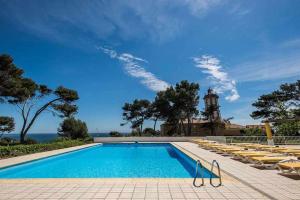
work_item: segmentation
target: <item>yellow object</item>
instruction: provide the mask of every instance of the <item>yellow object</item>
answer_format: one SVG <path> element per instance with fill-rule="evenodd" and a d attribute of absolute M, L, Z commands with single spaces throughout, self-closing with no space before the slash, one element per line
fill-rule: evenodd
<path fill-rule="evenodd" d="M 271 157 L 266 156 L 264 157 L 252 157 L 251 159 L 255 161 L 257 161 L 263 163 L 276 163 L 289 158 L 290 157 L 275 157 L 275 156 L 273 157 L 269 156 Z"/>
<path fill-rule="evenodd" d="M 278 163 L 277 166 L 280 170 L 282 173 L 287 174 L 298 174 L 300 177 L 300 162 L 298 161 L 292 161 L 290 162 Z"/>
<path fill-rule="evenodd" d="M 286 162 L 284 163 L 278 163 L 279 166 L 283 168 L 289 168 L 300 169 L 300 162 Z"/>
<path fill-rule="evenodd" d="M 272 140 L 272 133 L 271 128 L 269 122 L 265 122 L 265 127 L 268 140 Z"/>

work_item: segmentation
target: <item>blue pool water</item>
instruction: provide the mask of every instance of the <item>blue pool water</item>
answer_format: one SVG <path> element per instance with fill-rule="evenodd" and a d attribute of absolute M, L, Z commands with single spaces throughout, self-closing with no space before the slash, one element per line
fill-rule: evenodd
<path fill-rule="evenodd" d="M 165 144 L 139 143 L 137 144 L 110 144 L 98 145 L 88 148 L 35 161 L 7 168 L 0 169 L 0 178 L 135 178 L 142 177 L 149 178 L 153 177 L 170 178 L 189 178 L 194 176 L 195 172 L 195 161 L 170 144 Z M 205 177 L 210 177 L 210 172 L 203 168 Z"/>

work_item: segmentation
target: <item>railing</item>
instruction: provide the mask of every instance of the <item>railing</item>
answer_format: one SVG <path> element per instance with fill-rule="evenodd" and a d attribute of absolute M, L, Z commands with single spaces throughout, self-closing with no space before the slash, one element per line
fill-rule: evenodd
<path fill-rule="evenodd" d="M 221 176 L 220 167 L 217 161 L 215 160 L 213 160 L 211 167 L 210 180 L 210 184 L 214 187 L 218 187 L 222 185 L 222 181 Z M 215 185 L 214 185 L 212 181 L 213 175 L 213 170 L 215 165 L 217 166 L 218 170 L 218 176 L 219 184 Z"/>
<path fill-rule="evenodd" d="M 210 137 L 206 137 L 206 139 L 224 143 L 252 143 L 267 144 L 267 137 L 265 136 L 208 136 Z M 300 144 L 300 136 L 273 136 L 274 144 L 279 145 L 287 145 Z"/>
<path fill-rule="evenodd" d="M 201 160 L 197 160 L 196 165 L 195 176 L 193 181 L 193 185 L 196 187 L 199 187 L 204 186 L 204 177 L 203 170 L 203 166 L 200 161 Z M 199 185 L 196 184 L 196 181 L 198 177 L 198 171 L 199 173 L 198 169 L 200 166 L 200 173 L 202 181 L 203 182 Z"/>
<path fill-rule="evenodd" d="M 215 160 L 214 159 L 211 165 L 210 176 L 210 184 L 214 187 L 218 187 L 222 185 L 222 182 L 220 168 L 219 163 Z M 202 165 L 200 160 L 197 160 L 196 165 L 194 180 L 193 179 L 193 184 L 195 187 L 199 187 L 204 186 L 204 178 L 203 169 L 204 171 L 203 165 Z M 213 173 L 215 164 L 217 166 L 218 172 L 217 179 L 218 177 L 219 183 L 216 185 L 214 185 L 212 180 L 213 180 L 214 176 L 213 178 L 214 173 Z M 202 181 L 203 182 L 199 185 L 196 184 L 196 181 L 198 177 L 199 171 L 200 171 L 200 177 Z M 200 170 L 199 169 L 200 166 Z"/>

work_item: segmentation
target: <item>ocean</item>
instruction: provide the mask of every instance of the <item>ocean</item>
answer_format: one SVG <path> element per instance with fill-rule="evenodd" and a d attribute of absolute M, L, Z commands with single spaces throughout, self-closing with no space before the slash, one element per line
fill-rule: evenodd
<path fill-rule="evenodd" d="M 58 137 L 57 133 L 29 133 L 26 137 L 33 139 L 40 143 L 45 143 L 53 140 L 57 138 L 59 138 Z M 93 137 L 104 137 L 109 136 L 109 133 L 91 133 L 89 134 Z M 15 133 L 10 134 L 5 134 L 1 137 L 6 137 L 14 139 L 19 140 L 19 134 L 13 134 Z"/>

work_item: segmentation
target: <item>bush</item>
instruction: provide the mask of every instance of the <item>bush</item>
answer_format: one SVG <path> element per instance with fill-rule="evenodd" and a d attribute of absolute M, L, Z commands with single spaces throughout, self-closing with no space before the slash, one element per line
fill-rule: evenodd
<path fill-rule="evenodd" d="M 60 128 L 58 130 L 58 135 L 60 136 L 69 138 L 74 139 L 81 139 L 89 137 L 87 128 L 86 123 L 78 119 L 72 117 L 66 119 L 60 124 Z"/>
<path fill-rule="evenodd" d="M 116 131 L 112 131 L 109 133 L 110 137 L 122 137 L 122 134 Z"/>
<path fill-rule="evenodd" d="M 276 133 L 276 135 L 285 136 L 300 136 L 300 121 L 289 121 L 291 122 L 286 122 L 279 124 L 278 124 L 274 126 Z"/>
<path fill-rule="evenodd" d="M 143 135 L 144 136 L 158 136 L 159 134 L 160 133 L 151 128 L 146 128 L 145 130 L 144 128 Z"/>
<path fill-rule="evenodd" d="M 28 144 L 28 145 L 32 144 L 36 144 L 39 143 L 35 140 L 31 138 L 26 138 L 24 144 Z"/>
<path fill-rule="evenodd" d="M 0 139 L 0 145 L 6 145 L 4 146 L 8 145 L 12 145 L 17 144 L 17 140 L 16 140 L 12 138 L 6 137 L 4 137 Z"/>
<path fill-rule="evenodd" d="M 247 128 L 245 129 L 241 129 L 240 131 L 241 135 L 246 136 L 265 136 L 265 134 L 263 130 L 258 128 Z"/>
<path fill-rule="evenodd" d="M 65 148 L 81 145 L 88 143 L 82 140 L 64 140 L 64 141 L 48 143 L 43 144 L 39 144 L 23 145 L 23 144 L 11 146 L 0 146 L 0 158 L 5 158 L 18 156 L 35 153 Z"/>

